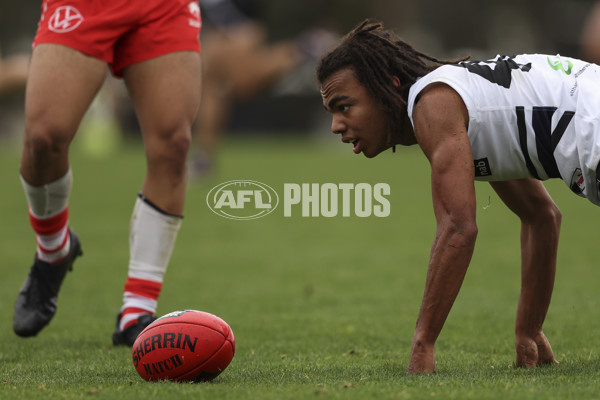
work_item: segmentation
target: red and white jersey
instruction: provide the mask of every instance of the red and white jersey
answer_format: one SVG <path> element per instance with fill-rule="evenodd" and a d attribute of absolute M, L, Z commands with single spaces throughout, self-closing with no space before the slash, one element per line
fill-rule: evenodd
<path fill-rule="evenodd" d="M 431 83 L 440 82 L 449 85 L 460 95 L 468 111 L 469 117 L 468 134 L 472 148 L 476 180 L 498 181 L 529 177 L 545 180 L 551 178 L 561 178 L 577 194 L 600 206 L 598 166 L 600 159 L 600 66 L 575 59 L 553 55 L 532 54 L 512 57 L 498 56 L 494 59 L 485 61 L 467 61 L 452 65 L 444 65 L 421 78 L 411 87 L 408 102 L 408 114 L 414 127 L 413 114 L 415 102 L 420 92 Z"/>

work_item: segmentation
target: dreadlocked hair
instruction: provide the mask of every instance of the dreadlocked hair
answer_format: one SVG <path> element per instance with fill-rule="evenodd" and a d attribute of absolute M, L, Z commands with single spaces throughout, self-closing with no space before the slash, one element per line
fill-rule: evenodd
<path fill-rule="evenodd" d="M 345 68 L 351 68 L 360 84 L 366 88 L 370 93 L 382 106 L 384 111 L 390 118 L 390 132 L 399 132 L 404 119 L 410 87 L 421 77 L 442 65 L 453 64 L 466 60 L 470 57 L 454 60 L 440 60 L 420 52 L 407 43 L 396 38 L 392 32 L 384 29 L 382 22 L 372 22 L 367 19 L 342 38 L 338 46 L 322 57 L 318 63 L 316 75 L 318 83 L 321 85 L 333 74 Z M 395 76 L 400 80 L 400 87 L 392 85 Z"/>

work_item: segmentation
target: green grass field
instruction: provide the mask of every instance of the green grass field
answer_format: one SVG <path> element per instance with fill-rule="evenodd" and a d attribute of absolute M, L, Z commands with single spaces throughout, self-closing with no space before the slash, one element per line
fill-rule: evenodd
<path fill-rule="evenodd" d="M 156 398 L 237 399 L 600 399 L 600 271 L 598 267 L 599 209 L 572 194 L 561 181 L 547 186 L 564 213 L 556 288 L 545 328 L 560 365 L 532 370 L 514 368 L 513 328 L 520 283 L 519 224 L 486 183 L 477 183 L 479 235 L 475 255 L 460 294 L 436 346 L 439 373 L 429 376 L 409 376 L 405 374 L 415 320 L 423 291 L 427 262 L 435 227 L 431 207 L 428 163 L 417 148 L 401 149 L 372 160 L 353 155 L 349 146 L 340 146 L 334 138 L 272 141 L 246 138 L 226 142 L 217 171 L 208 181 L 190 184 L 186 213 L 159 303 L 158 314 L 186 308 L 213 312 L 229 322 L 236 336 L 237 352 L 229 368 L 213 382 L 203 384 L 147 383 L 134 371 L 129 348 L 112 348 L 110 340 L 126 274 L 129 217 L 144 174 L 144 160 L 141 145 L 127 145 L 104 159 L 90 156 L 75 142 L 72 155 L 75 183 L 71 199 L 71 226 L 79 233 L 85 253 L 64 283 L 55 320 L 36 338 L 22 340 L 12 333 L 13 301 L 32 261 L 34 244 L 18 173 L 18 151 L 9 145 L 0 145 L 0 252 L 2 259 L 0 310 L 0 399 L 135 399 Z M 210 212 L 204 197 L 214 185 L 233 179 L 250 179 L 268 184 L 280 193 L 284 183 L 362 182 L 391 184 L 391 215 L 386 218 L 322 218 L 284 217 L 282 208 L 261 219 L 246 221 L 227 220 Z"/>

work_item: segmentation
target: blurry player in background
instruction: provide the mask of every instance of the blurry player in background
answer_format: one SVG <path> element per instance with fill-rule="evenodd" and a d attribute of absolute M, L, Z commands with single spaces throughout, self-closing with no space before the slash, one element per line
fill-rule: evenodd
<path fill-rule="evenodd" d="M 56 311 L 58 293 L 64 278 L 82 252 L 79 238 L 69 227 L 69 198 L 72 182 L 72 174 L 69 162 L 69 146 L 87 109 L 104 81 L 108 65 L 115 76 L 123 77 L 134 106 L 144 139 L 147 161 L 146 176 L 135 204 L 130 229 L 130 256 L 128 277 L 124 289 L 123 302 L 112 339 L 115 345 L 131 345 L 139 332 L 153 320 L 163 280 L 182 218 L 186 185 L 186 160 L 191 138 L 191 125 L 196 115 L 201 88 L 199 35 L 201 23 L 198 3 L 188 0 L 107 0 L 99 7 L 85 0 L 55 1 L 45 0 L 35 40 L 26 91 L 24 144 L 20 167 L 21 177 L 29 207 L 30 222 L 35 232 L 37 247 L 32 267 L 15 303 L 13 327 L 16 334 L 25 337 L 34 336 L 49 323 Z"/>
<path fill-rule="evenodd" d="M 206 174 L 214 164 L 219 143 L 235 101 L 242 101 L 252 98 L 309 59 L 315 60 L 325 50 L 335 43 L 336 36 L 322 29 L 311 29 L 292 40 L 285 40 L 272 43 L 268 43 L 268 33 L 258 19 L 261 9 L 261 2 L 257 0 L 200 0 L 203 18 L 202 46 L 203 50 L 203 88 L 198 120 L 193 128 L 194 146 L 192 172 L 200 177 Z"/>
<path fill-rule="evenodd" d="M 0 96 L 11 93 L 15 91 L 24 89 L 27 77 L 27 72 L 30 58 L 29 54 L 16 54 L 4 58 L 2 55 L 2 50 L 0 47 Z M 2 20 L 2 14 L 0 11 L 0 24 Z"/>
<path fill-rule="evenodd" d="M 27 73 L 29 62 L 29 55 L 15 55 L 4 58 L 2 58 L 2 54 L 0 50 L 0 96 L 18 90 L 24 90 L 27 78 Z"/>
<path fill-rule="evenodd" d="M 584 59 L 596 63 L 600 63 L 600 2 L 596 2 L 592 7 L 583 26 L 581 41 L 581 50 Z"/>
<path fill-rule="evenodd" d="M 443 61 L 419 52 L 384 29 L 381 24 L 365 21 L 346 36 L 334 50 L 322 58 L 317 70 L 324 106 L 332 115 L 332 132 L 340 135 L 343 142 L 352 144 L 354 153 L 372 157 L 393 146 L 418 144 L 430 162 L 433 205 L 437 228 L 430 255 L 425 290 L 413 337 L 408 373 L 430 373 L 436 370 L 434 346 L 459 291 L 473 254 L 477 234 L 474 180 L 488 181 L 501 199 L 521 220 L 521 290 L 515 326 L 516 365 L 529 368 L 556 363 L 552 349 L 542 329 L 553 291 L 562 214 L 540 180 L 560 177 L 574 193 L 600 206 L 600 67 L 595 64 L 557 55 L 519 55 L 512 57 L 500 56 L 483 62 L 462 60 Z"/>

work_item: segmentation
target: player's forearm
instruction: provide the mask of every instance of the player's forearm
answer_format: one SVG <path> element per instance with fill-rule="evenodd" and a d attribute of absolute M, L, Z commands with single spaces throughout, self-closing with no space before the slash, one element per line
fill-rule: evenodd
<path fill-rule="evenodd" d="M 522 284 L 516 323 L 516 334 L 533 335 L 540 332 L 549 306 L 554 285 L 558 244 L 560 228 L 560 213 L 548 212 L 540 220 L 532 222 L 523 222 L 521 236 L 522 258 Z"/>
<path fill-rule="evenodd" d="M 416 326 L 411 349 L 411 356 L 408 371 L 410 373 L 427 373 L 435 371 L 435 360 L 433 348 L 461 286 L 473 253 L 477 231 L 475 223 L 469 227 L 463 226 L 462 229 L 446 230 L 438 233 L 434 242 L 430 259 L 424 295 Z"/>
<path fill-rule="evenodd" d="M 411 346 L 410 360 L 407 372 L 411 374 L 431 373 L 436 371 L 434 346 L 462 284 L 472 253 L 472 247 L 452 251 L 453 255 L 447 261 L 452 261 L 450 266 L 447 262 L 436 264 L 437 256 L 432 254 L 425 291 Z"/>
<path fill-rule="evenodd" d="M 416 333 L 420 340 L 431 343 L 435 342 L 460 289 L 473 253 L 477 232 L 474 226 L 472 228 L 451 233 L 447 232 L 442 233 L 439 238 L 435 240 L 432 250 L 429 264 L 425 290 L 417 324 Z"/>

